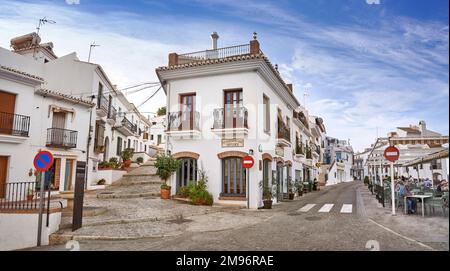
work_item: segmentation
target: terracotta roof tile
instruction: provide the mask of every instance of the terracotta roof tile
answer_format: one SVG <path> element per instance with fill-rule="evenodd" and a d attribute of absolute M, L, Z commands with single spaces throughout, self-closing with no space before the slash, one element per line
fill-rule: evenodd
<path fill-rule="evenodd" d="M 44 96 L 60 97 L 60 98 L 71 101 L 76 103 L 80 103 L 89 106 L 93 106 L 96 104 L 87 100 L 81 99 L 83 98 L 73 96 L 71 95 L 65 94 L 61 92 L 45 89 L 39 89 L 35 91 L 37 93 Z"/>
<path fill-rule="evenodd" d="M 1 69 L 18 74 L 22 76 L 41 81 L 44 81 L 44 79 L 38 76 L 27 73 L 13 68 L 0 65 L 0 69 Z"/>

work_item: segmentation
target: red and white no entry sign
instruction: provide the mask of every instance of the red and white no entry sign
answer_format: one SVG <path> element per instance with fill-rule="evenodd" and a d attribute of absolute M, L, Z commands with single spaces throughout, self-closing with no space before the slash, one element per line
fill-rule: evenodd
<path fill-rule="evenodd" d="M 254 164 L 254 159 L 250 156 L 245 156 L 242 160 L 242 166 L 247 169 L 252 168 Z"/>
<path fill-rule="evenodd" d="M 394 146 L 390 146 L 386 148 L 384 152 L 384 157 L 388 160 L 392 162 L 393 162 L 397 161 L 400 155 L 400 153 L 399 149 Z"/>

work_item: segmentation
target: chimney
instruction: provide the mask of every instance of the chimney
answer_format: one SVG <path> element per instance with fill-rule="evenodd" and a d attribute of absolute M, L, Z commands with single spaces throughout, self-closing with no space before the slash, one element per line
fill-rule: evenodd
<path fill-rule="evenodd" d="M 170 53 L 168 57 L 168 66 L 173 66 L 178 65 L 178 54 L 176 53 Z"/>
<path fill-rule="evenodd" d="M 250 54 L 252 55 L 256 55 L 260 53 L 260 45 L 257 39 L 257 34 L 255 31 L 253 34 L 253 40 L 250 41 Z"/>
<path fill-rule="evenodd" d="M 217 49 L 217 42 L 219 38 L 219 34 L 218 36 L 217 32 L 213 32 L 211 35 L 212 43 L 212 49 L 215 50 Z"/>
<path fill-rule="evenodd" d="M 293 92 L 293 86 L 290 82 L 290 84 L 286 84 L 286 85 L 292 94 Z"/>
<path fill-rule="evenodd" d="M 420 130 L 422 133 L 426 131 L 426 122 L 423 120 L 422 119 L 419 123 Z"/>

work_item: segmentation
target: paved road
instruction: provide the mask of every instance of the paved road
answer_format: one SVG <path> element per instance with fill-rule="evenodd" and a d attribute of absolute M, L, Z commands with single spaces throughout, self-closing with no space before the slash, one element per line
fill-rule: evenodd
<path fill-rule="evenodd" d="M 187 232 L 181 235 L 173 237 L 120 241 L 80 241 L 80 250 L 224 250 L 236 251 L 243 250 L 352 250 L 365 251 L 368 240 L 377 240 L 380 250 L 427 250 L 423 246 L 394 234 L 371 222 L 364 214 L 364 209 L 356 195 L 357 183 L 351 182 L 325 188 L 317 192 L 309 193 L 297 201 L 282 203 L 274 207 L 276 212 L 263 222 L 242 228 L 229 230 L 209 232 Z M 47 250 L 65 250 L 65 246 L 48 246 L 40 249 Z M 240 211 L 250 215 L 252 211 Z"/>

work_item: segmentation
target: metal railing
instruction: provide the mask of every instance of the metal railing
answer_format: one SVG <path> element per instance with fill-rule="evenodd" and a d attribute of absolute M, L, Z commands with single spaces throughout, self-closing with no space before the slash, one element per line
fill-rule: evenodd
<path fill-rule="evenodd" d="M 28 116 L 21 115 L 2 112 L 0 112 L 0 134 L 4 134 L 16 136 L 28 137 L 29 133 L 30 121 L 30 117 Z"/>
<path fill-rule="evenodd" d="M 129 130 L 133 133 L 136 133 L 137 131 L 137 125 L 134 124 L 125 117 L 124 116 L 121 122 L 122 126 L 126 127 Z"/>
<path fill-rule="evenodd" d="M 289 142 L 291 141 L 290 130 L 284 122 L 280 120 L 278 120 L 278 125 L 277 138 L 280 139 L 284 139 Z"/>
<path fill-rule="evenodd" d="M 108 116 L 107 118 L 109 119 L 116 120 L 117 114 L 117 112 L 116 107 L 115 109 L 112 105 L 110 108 L 109 106 Z"/>
<path fill-rule="evenodd" d="M 296 144 L 296 146 L 295 153 L 300 155 L 304 155 L 305 153 L 303 143 L 299 143 L 301 144 Z"/>
<path fill-rule="evenodd" d="M 173 112 L 169 113 L 168 120 L 168 130 L 171 131 L 181 131 L 200 130 L 200 116 L 199 112 L 195 111 L 191 112 L 184 112 L 180 111 L 178 112 Z"/>
<path fill-rule="evenodd" d="M 188 63 L 194 61 L 200 61 L 204 60 L 213 59 L 223 58 L 241 55 L 245 55 L 250 54 L 250 44 L 242 44 L 244 45 L 239 45 L 221 48 L 201 51 L 183 54 L 180 54 L 178 60 L 179 64 L 183 64 Z"/>
<path fill-rule="evenodd" d="M 107 112 L 108 112 L 108 108 L 109 104 L 108 99 L 104 96 L 102 95 L 98 97 L 97 105 L 97 109 L 101 109 Z"/>
<path fill-rule="evenodd" d="M 31 210 L 39 208 L 40 183 L 36 182 L 14 182 L 12 183 L 6 183 L 2 186 L 0 186 L 0 210 Z M 45 197 L 45 193 L 48 193 L 47 200 L 50 199 L 50 189 L 44 189 L 46 190 L 43 196 Z M 47 202 L 46 204 L 47 208 L 49 205 Z"/>
<path fill-rule="evenodd" d="M 77 136 L 78 132 L 76 131 L 64 129 L 56 128 L 48 128 L 47 131 L 47 138 L 46 145 L 47 147 L 68 148 L 76 148 L 77 142 Z"/>
<path fill-rule="evenodd" d="M 223 129 L 244 128 L 248 128 L 248 109 L 242 106 L 234 107 L 227 107 L 214 109 L 213 114 L 214 118 L 213 129 Z"/>

